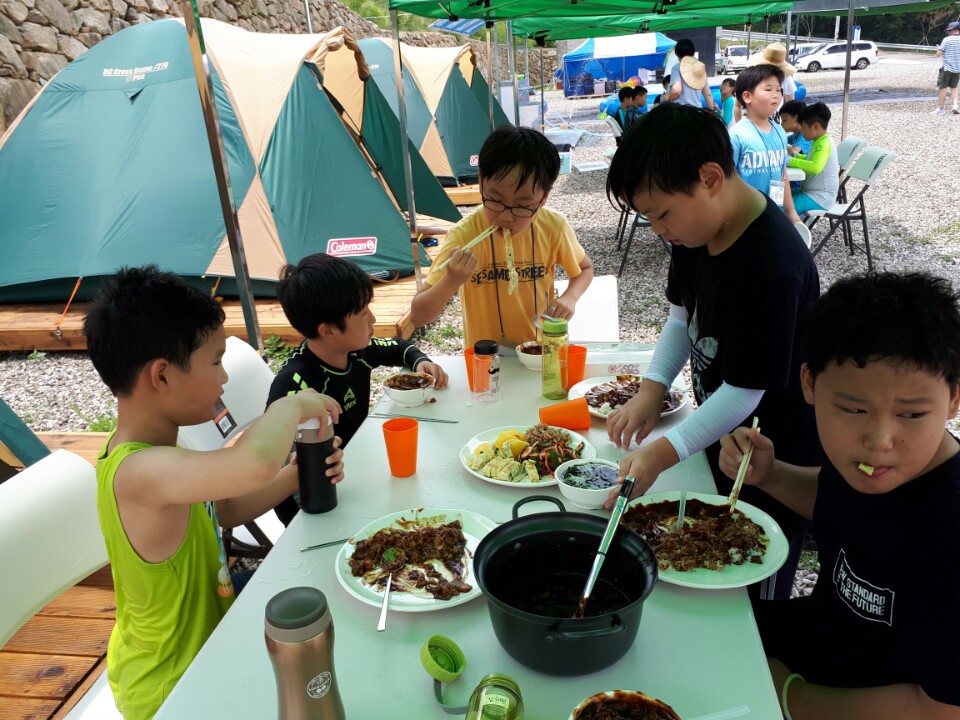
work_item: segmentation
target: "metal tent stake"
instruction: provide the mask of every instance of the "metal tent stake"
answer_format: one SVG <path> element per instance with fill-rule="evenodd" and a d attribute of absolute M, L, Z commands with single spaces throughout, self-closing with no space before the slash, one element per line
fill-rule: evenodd
<path fill-rule="evenodd" d="M 199 13 L 196 0 L 181 0 L 181 7 L 212 159 L 224 222 L 236 278 L 237 289 L 243 312 L 248 341 L 258 352 L 262 350 L 262 341 L 235 203 L 225 154 L 220 126 L 206 54 Z"/>

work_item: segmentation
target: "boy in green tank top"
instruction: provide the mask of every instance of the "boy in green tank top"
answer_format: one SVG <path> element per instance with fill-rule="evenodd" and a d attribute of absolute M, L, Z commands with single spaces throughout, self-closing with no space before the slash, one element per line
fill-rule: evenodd
<path fill-rule="evenodd" d="M 98 510 L 115 584 L 117 622 L 110 639 L 107 656 L 108 676 L 118 708 L 126 720 L 151 719 L 233 601 L 234 591 L 219 535 L 219 525 L 237 526 L 254 519 L 294 492 L 297 482 L 296 465 L 285 465 L 298 423 L 314 418 L 340 417 L 340 405 L 328 397 L 309 390 L 277 401 L 231 447 L 203 453 L 177 448 L 178 428 L 212 420 L 227 376 L 220 362 L 225 351 L 224 312 L 216 300 L 174 275 L 150 267 L 122 269 L 103 285 L 85 317 L 84 329 L 90 356 L 98 373 L 118 399 L 118 427 L 107 439 L 97 463 Z M 342 450 L 331 455 L 327 475 L 337 482 L 343 477 Z"/>

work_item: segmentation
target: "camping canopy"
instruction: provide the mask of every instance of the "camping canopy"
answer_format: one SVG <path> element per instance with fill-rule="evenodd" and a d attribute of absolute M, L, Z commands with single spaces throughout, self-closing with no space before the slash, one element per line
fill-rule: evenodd
<path fill-rule="evenodd" d="M 683 0 L 682 5 L 675 1 L 651 0 L 485 0 L 447 0 L 441 3 L 434 0 L 387 0 L 390 10 L 406 11 L 419 16 L 435 18 L 477 18 L 493 21 L 526 18 L 556 18 L 602 16 L 622 16 L 678 10 L 690 11 L 708 8 L 727 8 L 743 5 L 755 4 L 757 0 Z"/>
<path fill-rule="evenodd" d="M 153 263 L 193 281 L 212 284 L 225 277 L 217 291 L 230 293 L 233 268 L 183 21 L 164 20 L 131 27 L 105 39 L 64 69 L 34 99 L 0 140 L 0 237 L 5 260 L 0 265 L 0 301 L 67 299 L 77 277 L 85 278 L 77 297 L 89 296 L 99 278 L 113 274 L 119 266 Z M 319 250 L 349 256 L 368 271 L 413 270 L 408 229 L 394 204 L 317 81 L 327 53 L 353 40 L 342 34 L 284 36 L 252 33 L 210 20 L 202 22 L 224 145 L 250 273 L 256 292 L 272 294 L 280 267 Z"/>
<path fill-rule="evenodd" d="M 593 83 L 601 79 L 623 82 L 637 74 L 640 69 L 653 70 L 664 65 L 665 56 L 677 42 L 657 32 L 588 39 L 575 49 L 562 57 L 564 72 L 564 95 L 594 95 Z"/>
<path fill-rule="evenodd" d="M 469 45 L 441 48 L 422 48 L 401 44 L 401 56 L 404 64 L 403 81 L 409 136 L 436 177 L 445 185 L 476 182 L 477 174 L 476 156 L 490 131 L 487 87 L 476 65 L 476 59 Z M 392 40 L 373 38 L 359 41 L 370 72 L 390 106 L 396 113 L 397 101 Z M 507 122 L 499 103 L 495 102 L 495 125 Z"/>

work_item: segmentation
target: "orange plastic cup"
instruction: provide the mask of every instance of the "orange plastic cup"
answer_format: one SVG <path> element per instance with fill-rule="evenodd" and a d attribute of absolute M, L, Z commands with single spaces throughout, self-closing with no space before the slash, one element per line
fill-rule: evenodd
<path fill-rule="evenodd" d="M 564 401 L 540 408 L 539 415 L 541 423 L 564 428 L 570 430 L 577 430 L 589 428 L 591 424 L 591 417 L 589 413 L 588 405 L 585 397 L 580 397 L 573 400 Z"/>
<path fill-rule="evenodd" d="M 567 382 L 565 389 L 569 390 L 574 385 L 580 382 L 584 379 L 587 354 L 587 347 L 576 345 L 569 345 L 567 351 Z"/>
<path fill-rule="evenodd" d="M 468 382 L 470 391 L 474 392 L 474 356 L 475 352 L 473 347 L 465 348 L 464 353 Z"/>
<path fill-rule="evenodd" d="M 386 421 L 383 425 L 383 431 L 389 465 L 391 473 L 394 477 L 407 477 L 416 473 L 418 441 L 418 421 L 410 418 L 396 418 Z"/>

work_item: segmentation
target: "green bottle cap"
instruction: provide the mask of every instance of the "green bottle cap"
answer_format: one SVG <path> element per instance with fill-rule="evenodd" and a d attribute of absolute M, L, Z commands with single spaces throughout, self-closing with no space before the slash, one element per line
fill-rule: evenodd
<path fill-rule="evenodd" d="M 464 653 L 454 641 L 442 635 L 433 635 L 425 642 L 420 651 L 420 658 L 423 666 L 431 677 L 442 682 L 448 683 L 457 679 L 463 672 L 466 666 L 466 661 Z"/>
<path fill-rule="evenodd" d="M 564 319 L 544 318 L 542 324 L 542 328 L 545 333 L 558 334 L 566 333 L 568 330 L 568 321 Z"/>

